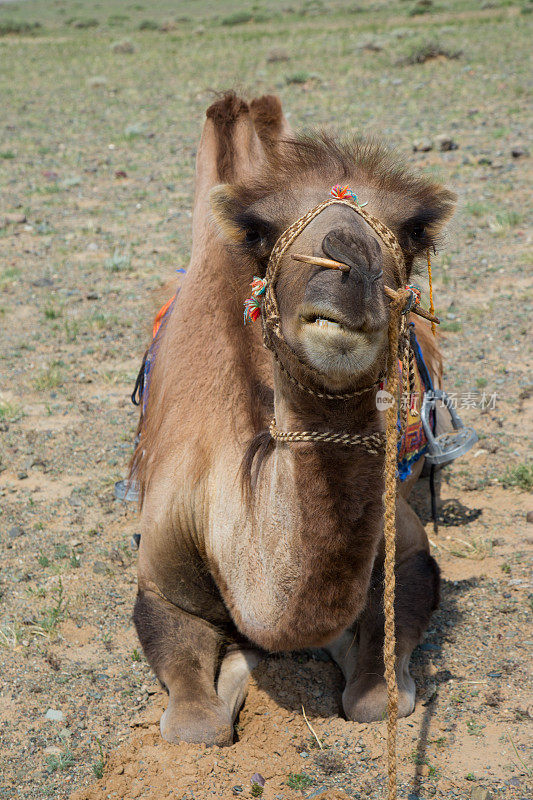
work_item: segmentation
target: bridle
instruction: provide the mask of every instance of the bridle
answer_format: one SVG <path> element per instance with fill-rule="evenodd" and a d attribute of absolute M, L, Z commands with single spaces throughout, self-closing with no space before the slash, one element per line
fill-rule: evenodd
<path fill-rule="evenodd" d="M 370 385 L 347 392 L 336 392 L 325 388 L 326 376 L 302 360 L 285 339 L 282 329 L 276 290 L 282 259 L 288 249 L 305 229 L 322 211 L 333 205 L 343 205 L 350 208 L 364 219 L 387 247 L 393 258 L 396 282 L 401 286 L 405 285 L 407 278 L 405 260 L 399 243 L 393 232 L 360 204 L 348 188 L 335 187 L 331 190 L 334 195 L 308 211 L 286 229 L 279 236 L 270 255 L 264 279 L 254 279 L 256 298 L 255 302 L 261 314 L 263 343 L 273 354 L 278 366 L 290 383 L 300 391 L 324 400 L 333 401 L 345 401 L 378 389 L 386 377 L 384 372 Z M 268 427 L 273 441 L 288 443 L 300 441 L 363 447 L 373 455 L 384 448 L 385 436 L 383 432 L 377 431 L 370 434 L 349 434 L 345 432 L 303 431 L 285 432 L 278 429 L 274 418 Z M 411 289 L 406 299 L 412 304 L 414 294 Z M 401 328 L 405 328 L 405 316 L 401 317 Z M 389 352 L 388 362 L 397 358 Z M 262 297 L 262 304 L 259 303 L 258 297 Z"/>

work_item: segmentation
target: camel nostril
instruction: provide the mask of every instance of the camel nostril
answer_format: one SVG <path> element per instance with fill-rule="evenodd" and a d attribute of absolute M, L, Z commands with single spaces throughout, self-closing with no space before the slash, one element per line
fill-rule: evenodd
<path fill-rule="evenodd" d="M 354 277 L 364 284 L 366 298 L 370 293 L 372 285 L 383 276 L 381 249 L 378 242 L 372 237 L 363 232 L 360 234 L 353 231 L 347 231 L 341 229 L 332 231 L 324 237 L 322 244 L 322 251 L 331 258 L 348 265 L 353 272 Z"/>

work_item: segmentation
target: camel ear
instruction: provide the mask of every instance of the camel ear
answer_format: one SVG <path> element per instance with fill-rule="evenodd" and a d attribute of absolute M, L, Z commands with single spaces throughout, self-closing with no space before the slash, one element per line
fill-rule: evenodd
<path fill-rule="evenodd" d="M 235 187 L 229 184 L 220 184 L 213 187 L 209 193 L 209 198 L 212 215 L 220 231 L 226 240 L 233 243 L 243 243 L 246 231 L 237 223 L 237 216 L 242 209 L 237 197 Z"/>

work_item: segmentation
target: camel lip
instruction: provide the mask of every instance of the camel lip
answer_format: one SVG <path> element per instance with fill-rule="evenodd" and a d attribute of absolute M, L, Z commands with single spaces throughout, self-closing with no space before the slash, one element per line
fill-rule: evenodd
<path fill-rule="evenodd" d="M 361 332 L 342 314 L 328 305 L 319 303 L 321 304 L 304 304 L 298 311 L 298 315 L 300 322 L 304 325 L 311 325 L 321 327 L 321 323 L 330 323 L 334 326 L 338 326 L 340 330 L 344 330 L 350 333 L 357 333 Z"/>

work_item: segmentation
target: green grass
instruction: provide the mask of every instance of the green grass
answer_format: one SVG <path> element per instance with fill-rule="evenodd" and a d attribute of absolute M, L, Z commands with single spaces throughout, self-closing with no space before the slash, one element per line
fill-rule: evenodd
<path fill-rule="evenodd" d="M 75 763 L 75 759 L 71 751 L 67 748 L 62 754 L 47 756 L 45 760 L 46 770 L 49 773 L 54 773 L 58 771 L 68 771 Z"/>
<path fill-rule="evenodd" d="M 44 315 L 46 319 L 50 320 L 54 320 L 61 317 L 62 313 L 60 309 L 55 308 L 51 306 L 44 308 Z"/>
<path fill-rule="evenodd" d="M 12 422 L 20 419 L 23 414 L 21 408 L 15 403 L 0 399 L 0 419 L 8 422 Z"/>
<path fill-rule="evenodd" d="M 118 250 L 115 250 L 112 257 L 108 258 L 105 262 L 106 269 L 113 273 L 122 272 L 131 270 L 131 257 L 127 254 L 120 254 Z"/>
<path fill-rule="evenodd" d="M 58 364 L 53 363 L 46 369 L 42 370 L 34 382 L 35 388 L 39 391 L 44 391 L 60 387 L 64 381 L 64 377 L 62 369 Z"/>
<path fill-rule="evenodd" d="M 500 479 L 500 483 L 506 488 L 516 487 L 524 491 L 531 491 L 533 488 L 533 462 L 524 462 L 526 463 L 516 465 L 512 467 L 508 467 Z"/>
<path fill-rule="evenodd" d="M 303 790 L 310 787 L 314 783 L 314 779 L 306 773 L 302 772 L 303 773 L 289 773 L 285 782 L 288 787 L 294 789 Z"/>
<path fill-rule="evenodd" d="M 25 22 L 10 20 L 6 20 L 4 21 L 0 21 L 0 36 L 17 35 L 25 35 L 34 34 L 42 28 L 41 22 Z"/>
<path fill-rule="evenodd" d="M 59 577 L 57 589 L 52 590 L 54 605 L 46 609 L 43 615 L 32 624 L 30 628 L 31 632 L 44 638 L 54 638 L 58 624 L 65 619 L 67 611 L 67 603 L 64 594 L 63 582 Z"/>
<path fill-rule="evenodd" d="M 96 761 L 92 765 L 92 769 L 93 773 L 97 779 L 101 779 L 103 777 L 105 766 L 106 761 L 101 740 L 97 737 L 94 738 L 96 742 L 98 750 L 98 757 Z"/>

